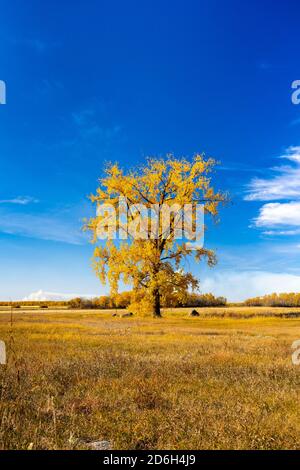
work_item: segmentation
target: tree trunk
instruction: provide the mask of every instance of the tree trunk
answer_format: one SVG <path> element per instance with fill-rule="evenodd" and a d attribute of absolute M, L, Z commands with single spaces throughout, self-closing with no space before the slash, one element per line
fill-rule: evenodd
<path fill-rule="evenodd" d="M 158 290 L 157 288 L 153 290 L 153 317 L 158 318 L 162 317 L 161 316 L 160 305 L 160 295 L 159 288 Z"/>

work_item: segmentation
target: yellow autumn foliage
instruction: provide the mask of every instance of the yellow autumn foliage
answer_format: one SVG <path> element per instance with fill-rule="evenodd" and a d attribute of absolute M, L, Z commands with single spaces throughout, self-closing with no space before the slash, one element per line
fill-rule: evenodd
<path fill-rule="evenodd" d="M 200 203 L 204 208 L 204 213 L 216 219 L 220 203 L 226 202 L 227 196 L 220 191 L 215 191 L 212 185 L 212 172 L 216 163 L 212 158 L 205 159 L 203 155 L 197 153 L 191 161 L 169 155 L 164 159 L 149 158 L 144 165 L 125 172 L 117 163 L 106 165 L 104 176 L 99 181 L 99 188 L 89 198 L 98 208 L 104 205 L 110 205 L 115 211 L 116 216 L 108 221 L 104 213 L 98 214 L 87 222 L 85 228 L 92 233 L 92 240 L 95 245 L 93 264 L 96 274 L 104 284 L 108 281 L 113 295 L 117 294 L 120 281 L 132 285 L 135 292 L 143 291 L 143 307 L 155 316 L 160 316 L 161 301 L 164 295 L 164 291 L 176 293 L 182 299 L 187 291 L 198 287 L 198 280 L 193 277 L 191 273 L 185 273 L 180 269 L 185 258 L 206 259 L 210 267 L 216 263 L 214 251 L 203 247 L 196 249 L 184 240 L 178 240 L 175 235 L 178 228 L 178 219 L 170 211 L 169 228 L 166 233 L 163 218 L 163 210 L 189 205 L 193 207 Z M 147 237 L 134 237 L 122 219 L 122 211 L 120 207 L 120 196 L 127 203 L 126 211 L 130 223 L 134 224 L 139 233 L 150 233 Z M 155 230 L 156 236 L 152 237 L 154 229 L 149 220 L 141 222 L 141 213 L 137 210 L 132 210 L 141 204 L 149 211 L 154 211 L 157 223 Z M 107 229 L 119 233 L 119 240 L 111 239 L 100 243 L 97 236 L 99 224 L 104 224 Z M 190 215 L 191 226 L 194 227 L 196 222 L 196 213 L 194 209 Z"/>

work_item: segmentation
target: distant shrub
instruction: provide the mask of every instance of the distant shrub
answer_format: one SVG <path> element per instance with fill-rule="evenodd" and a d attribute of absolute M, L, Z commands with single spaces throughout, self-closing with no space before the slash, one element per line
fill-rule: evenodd
<path fill-rule="evenodd" d="M 163 306 L 166 307 L 212 307 L 225 306 L 227 303 L 227 299 L 223 297 L 216 297 L 210 293 L 205 294 L 191 293 L 187 293 L 184 300 L 177 300 L 174 296 L 171 298 L 166 297 Z"/>
<path fill-rule="evenodd" d="M 74 309 L 86 309 L 97 308 L 95 305 L 93 300 L 77 297 L 78 298 L 71 299 L 68 303 L 69 308 Z"/>
<path fill-rule="evenodd" d="M 92 304 L 92 308 L 107 309 L 116 307 L 111 296 L 101 296 L 94 299 L 93 298 Z"/>
<path fill-rule="evenodd" d="M 82 299 L 78 297 L 78 298 L 71 299 L 68 303 L 69 308 L 76 309 L 81 309 L 82 307 Z"/>

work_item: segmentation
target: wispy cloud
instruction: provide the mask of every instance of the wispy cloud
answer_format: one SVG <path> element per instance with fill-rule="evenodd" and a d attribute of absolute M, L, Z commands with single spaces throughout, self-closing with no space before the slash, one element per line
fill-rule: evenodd
<path fill-rule="evenodd" d="M 222 165 L 217 168 L 222 171 L 239 172 L 263 172 L 262 168 L 260 168 L 252 166 L 248 166 L 241 164 L 234 163 L 232 164 L 229 163 L 228 165 Z"/>
<path fill-rule="evenodd" d="M 51 144 L 51 148 L 57 149 L 62 147 L 69 150 L 72 149 L 72 158 L 76 155 L 84 156 L 86 158 L 85 151 L 97 151 L 101 147 L 102 154 L 109 152 L 115 144 L 120 145 L 126 138 L 123 127 L 111 119 L 111 113 L 105 109 L 105 104 L 97 102 L 90 105 L 73 111 L 68 116 L 63 118 L 64 125 L 62 134 L 59 140 Z"/>
<path fill-rule="evenodd" d="M 80 111 L 73 112 L 71 115 L 73 122 L 80 127 L 83 127 L 90 124 L 91 120 L 95 116 L 95 112 L 94 109 L 90 108 L 85 108 L 87 109 L 83 109 Z"/>
<path fill-rule="evenodd" d="M 278 235 L 282 236 L 289 235 L 297 235 L 298 231 L 294 227 L 300 227 L 300 146 L 291 146 L 278 158 L 287 160 L 293 163 L 270 168 L 271 174 L 269 178 L 256 178 L 252 179 L 247 188 L 246 196 L 243 198 L 248 201 L 283 201 L 281 202 L 269 202 L 263 205 L 259 210 L 259 214 L 253 221 L 253 225 L 258 228 L 271 229 L 264 231 L 264 235 Z"/>
<path fill-rule="evenodd" d="M 263 235 L 272 236 L 277 235 L 288 236 L 299 235 L 300 233 L 300 229 L 296 229 L 292 230 L 288 229 L 289 230 L 268 230 L 263 232 Z"/>
<path fill-rule="evenodd" d="M 93 137 L 99 139 L 103 141 L 108 142 L 119 134 L 122 128 L 118 125 L 106 126 L 103 124 L 99 124 L 100 119 L 96 112 L 94 108 L 87 108 L 76 112 L 73 112 L 71 116 L 74 123 L 77 129 L 78 137 L 83 140 L 92 138 Z"/>
<path fill-rule="evenodd" d="M 287 226 L 300 226 L 300 202 L 290 202 L 286 203 L 270 203 L 263 205 L 260 209 L 258 217 L 255 220 L 255 225 L 258 227 L 264 227 Z M 281 234 L 285 234 L 282 231 Z"/>
<path fill-rule="evenodd" d="M 285 199 L 300 199 L 300 146 L 292 146 L 287 149 L 285 154 L 280 156 L 279 158 L 288 160 L 294 163 L 294 165 L 282 165 L 269 169 L 275 175 L 268 178 L 263 179 L 261 178 L 255 178 L 251 180 L 247 188 L 245 198 L 243 199 L 250 201 L 267 201 Z"/>
<path fill-rule="evenodd" d="M 76 218 L 68 217 L 64 212 L 59 212 L 48 214 L 35 214 L 14 212 L 4 211 L 0 211 L 0 232 L 13 235 L 32 238 L 66 243 L 76 245 L 84 244 L 88 237 L 81 230 L 82 222 Z"/>
<path fill-rule="evenodd" d="M 64 90 L 64 84 L 59 80 L 50 79 L 46 78 L 47 79 L 42 79 L 39 86 L 36 90 L 42 95 L 52 95 L 56 93 L 60 92 Z"/>
<path fill-rule="evenodd" d="M 0 200 L 0 204 L 7 204 L 26 205 L 31 203 L 35 203 L 39 202 L 38 199 L 34 198 L 30 196 L 17 196 L 17 197 L 9 199 L 4 199 Z"/>

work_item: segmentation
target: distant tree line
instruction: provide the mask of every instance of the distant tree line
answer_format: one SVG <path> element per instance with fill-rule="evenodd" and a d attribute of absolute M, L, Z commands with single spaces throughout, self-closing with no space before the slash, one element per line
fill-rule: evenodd
<path fill-rule="evenodd" d="M 123 309 L 130 308 L 137 300 L 137 295 L 132 291 L 126 291 L 113 295 L 106 295 L 90 299 L 79 297 L 66 301 L 26 301 L 0 302 L 0 306 L 11 306 L 15 308 L 27 307 L 52 308 L 89 309 Z M 212 294 L 187 293 L 183 296 L 178 296 L 176 292 L 166 292 L 162 298 L 162 307 L 168 308 L 189 307 L 202 307 L 225 306 L 227 302 L 225 297 L 216 297 Z M 138 298 L 140 303 L 141 298 Z"/>
<path fill-rule="evenodd" d="M 7 306 L 5 307 L 11 306 L 14 308 L 27 307 L 31 307 L 33 306 L 42 308 L 51 307 L 67 307 L 69 303 L 68 301 L 25 301 L 21 300 L 23 301 L 0 301 L 0 307 Z"/>
<path fill-rule="evenodd" d="M 0 301 L 0 306 L 19 308 L 23 307 L 52 308 L 89 309 L 127 309 L 131 307 L 137 299 L 137 295 L 132 291 L 126 291 L 113 295 L 105 295 L 90 299 L 79 297 L 67 301 Z M 189 292 L 179 296 L 175 291 L 171 292 L 166 291 L 162 297 L 162 307 L 169 308 L 192 307 L 190 308 L 201 307 L 220 307 L 228 305 L 225 297 L 216 297 L 210 293 L 206 294 L 192 293 Z M 263 296 L 250 298 L 238 305 L 253 306 L 280 307 L 300 307 L 300 293 L 282 293 L 278 294 L 274 293 Z M 138 300 L 140 303 L 141 299 L 139 296 Z"/>
<path fill-rule="evenodd" d="M 282 293 L 278 294 L 274 293 L 260 297 L 256 297 L 247 299 L 244 304 L 248 306 L 256 306 L 279 307 L 300 307 L 300 293 Z"/>
<path fill-rule="evenodd" d="M 83 308 L 88 308 L 111 309 L 115 308 L 120 309 L 130 308 L 130 307 L 136 299 L 136 294 L 130 291 L 125 291 L 113 296 L 103 296 L 92 299 L 76 298 L 69 301 L 69 307 L 74 309 Z M 162 299 L 162 307 L 168 308 L 173 307 L 173 308 L 184 307 L 200 307 L 221 306 L 225 306 L 227 302 L 226 298 L 222 297 L 216 297 L 211 294 L 205 294 L 187 293 L 184 299 L 178 298 L 175 294 L 165 295 Z"/>

